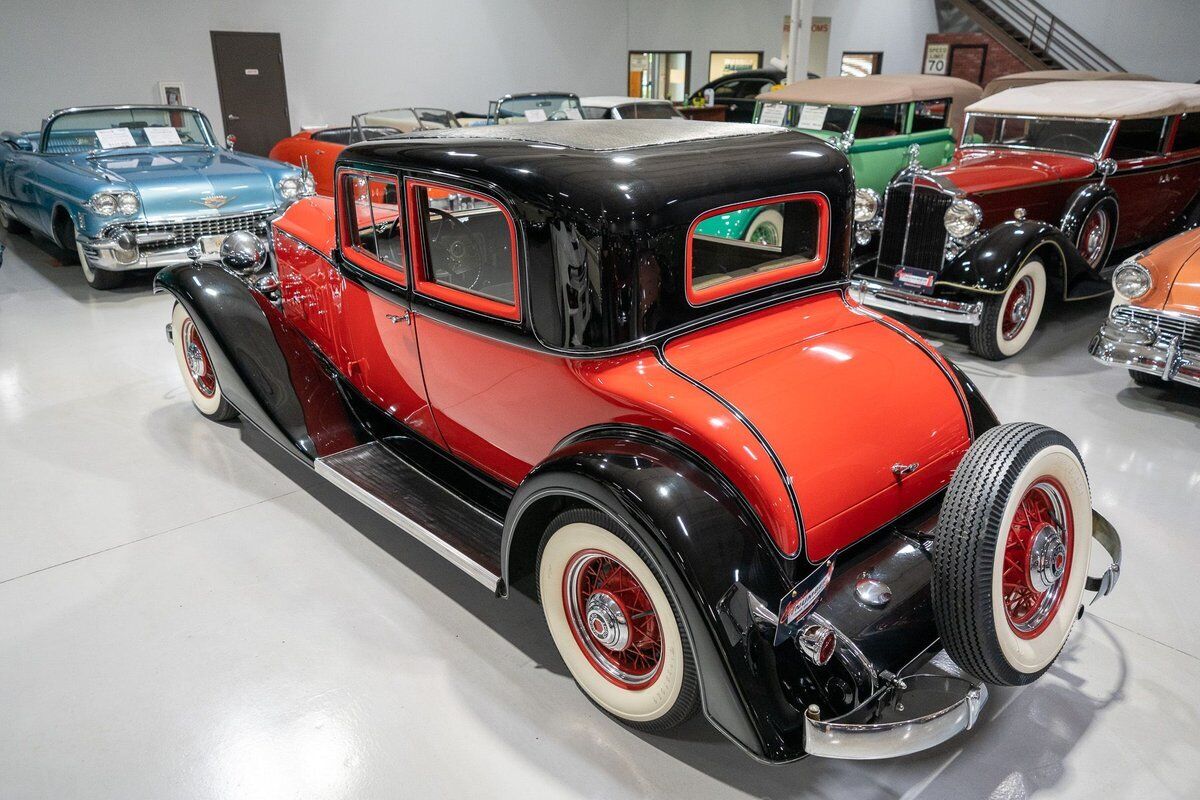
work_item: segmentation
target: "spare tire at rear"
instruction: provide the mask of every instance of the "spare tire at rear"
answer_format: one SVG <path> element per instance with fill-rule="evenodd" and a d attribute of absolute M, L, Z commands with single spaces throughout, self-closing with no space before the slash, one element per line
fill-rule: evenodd
<path fill-rule="evenodd" d="M 1022 685 L 1032 682 L 1047 670 L 1063 647 L 1077 615 L 1086 581 L 1092 534 L 1091 499 L 1085 472 L 1075 445 L 1061 432 L 1033 423 L 1016 423 L 990 429 L 972 445 L 951 479 L 934 534 L 932 591 L 935 619 L 945 649 L 959 666 L 986 682 L 999 685 Z"/>

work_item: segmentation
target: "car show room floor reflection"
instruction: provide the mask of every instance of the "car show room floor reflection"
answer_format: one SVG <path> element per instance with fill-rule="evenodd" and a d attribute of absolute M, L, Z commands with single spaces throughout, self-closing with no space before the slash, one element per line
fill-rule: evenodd
<path fill-rule="evenodd" d="M 1119 591 L 1084 617 L 1049 676 L 1027 689 L 996 689 L 977 729 L 920 756 L 881 762 L 804 761 L 776 768 L 756 764 L 698 718 L 670 737 L 633 734 L 605 717 L 573 686 L 548 636 L 537 606 L 527 598 L 499 601 L 417 542 L 316 477 L 248 426 L 211 424 L 192 409 L 163 333 L 172 299 L 150 294 L 148 274 L 113 292 L 95 292 L 41 240 L 0 233 L 8 247 L 0 277 L 0 703 L 0 783 L 5 797 L 320 797 L 786 797 L 855 798 L 1196 797 L 1200 790 L 1200 724 L 1194 687 L 1200 684 L 1200 632 L 1191 590 L 1200 553 L 1200 392 L 1136 388 L 1124 372 L 1094 364 L 1085 348 L 1106 312 L 1107 300 L 1050 309 L 1032 348 L 1007 363 L 978 361 L 951 333 L 930 335 L 977 382 L 1003 421 L 1032 420 L 1056 427 L 1075 439 L 1099 491 L 1093 503 L 1122 533 L 1125 552 Z"/>

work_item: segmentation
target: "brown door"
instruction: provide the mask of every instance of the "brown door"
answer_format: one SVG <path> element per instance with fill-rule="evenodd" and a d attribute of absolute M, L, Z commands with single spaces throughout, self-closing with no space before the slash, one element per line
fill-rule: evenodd
<path fill-rule="evenodd" d="M 966 80 L 982 86 L 988 49 L 986 45 L 950 45 L 947 74 L 951 76 Z"/>
<path fill-rule="evenodd" d="M 276 33 L 211 31 L 211 36 L 223 124 L 226 134 L 236 137 L 236 150 L 266 156 L 274 144 L 291 133 L 280 36 Z"/>

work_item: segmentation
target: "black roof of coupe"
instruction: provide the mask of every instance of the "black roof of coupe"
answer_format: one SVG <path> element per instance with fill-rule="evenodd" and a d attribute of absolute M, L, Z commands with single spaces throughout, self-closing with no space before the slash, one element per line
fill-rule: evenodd
<path fill-rule="evenodd" d="M 839 150 L 820 139 L 782 128 L 747 124 L 647 119 L 643 120 L 594 120 L 527 123 L 426 131 L 353 145 L 342 153 L 338 162 L 373 162 L 404 170 L 461 177 L 493 185 L 509 195 L 587 222 L 620 228 L 689 224 L 697 215 L 716 207 L 803 191 L 822 192 L 833 202 L 847 201 L 853 190 L 849 163 Z"/>

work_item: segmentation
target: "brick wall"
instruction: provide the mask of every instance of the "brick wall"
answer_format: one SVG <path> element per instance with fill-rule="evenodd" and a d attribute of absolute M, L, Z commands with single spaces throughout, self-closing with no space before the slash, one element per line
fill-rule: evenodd
<path fill-rule="evenodd" d="M 983 33 L 931 33 L 926 35 L 926 44 L 948 44 L 952 46 L 952 75 L 979 83 L 983 86 L 995 78 L 1018 72 L 1028 71 L 1027 67 L 993 37 Z M 954 45 L 970 46 L 955 50 Z M 979 78 L 982 60 L 982 82 Z M 986 49 L 977 49 L 981 46 Z"/>

